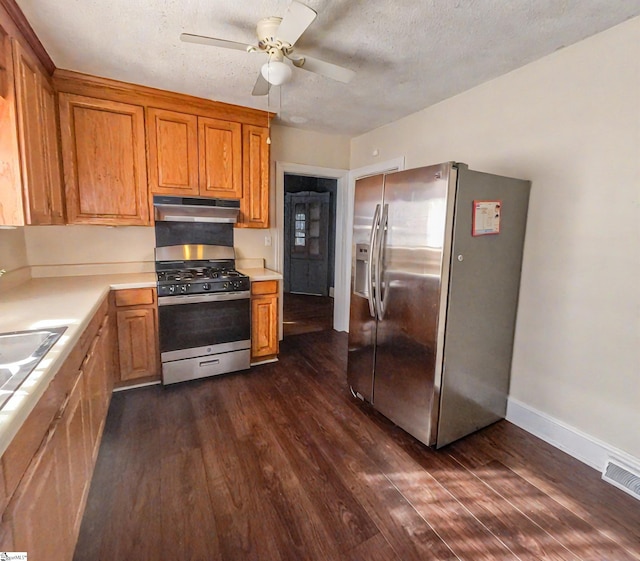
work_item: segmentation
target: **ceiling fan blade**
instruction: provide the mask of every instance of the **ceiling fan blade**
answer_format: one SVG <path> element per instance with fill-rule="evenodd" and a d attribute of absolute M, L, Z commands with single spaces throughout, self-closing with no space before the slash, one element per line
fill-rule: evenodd
<path fill-rule="evenodd" d="M 291 58 L 294 66 L 310 71 L 343 83 L 349 83 L 355 75 L 355 72 L 349 69 L 301 54 L 301 58 L 295 59 Z"/>
<path fill-rule="evenodd" d="M 268 95 L 271 85 L 263 76 L 260 71 L 252 92 L 252 96 L 257 96 Z"/>
<path fill-rule="evenodd" d="M 206 45 L 246 51 L 256 48 L 251 45 L 215 38 L 204 36 L 185 33 L 180 34 L 180 41 L 186 42 Z"/>
<path fill-rule="evenodd" d="M 277 38 L 286 43 L 293 45 L 315 19 L 317 14 L 314 10 L 305 5 L 293 0 L 287 9 L 283 17 L 276 34 Z"/>

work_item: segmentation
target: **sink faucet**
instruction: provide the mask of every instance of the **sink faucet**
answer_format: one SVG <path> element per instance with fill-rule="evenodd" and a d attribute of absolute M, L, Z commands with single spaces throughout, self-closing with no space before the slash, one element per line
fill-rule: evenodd
<path fill-rule="evenodd" d="M 7 272 L 5 271 L 7 270 L 1 269 L 0 269 L 0 277 Z"/>

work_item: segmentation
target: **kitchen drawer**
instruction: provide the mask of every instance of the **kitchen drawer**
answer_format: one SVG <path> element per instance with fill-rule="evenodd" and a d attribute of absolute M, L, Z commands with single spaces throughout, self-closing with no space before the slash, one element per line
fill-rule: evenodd
<path fill-rule="evenodd" d="M 155 304 L 155 296 L 153 288 L 143 288 L 139 289 L 131 289 L 115 290 L 115 302 L 117 307 L 120 307 Z"/>
<path fill-rule="evenodd" d="M 251 284 L 251 294 L 253 295 L 274 294 L 278 292 L 278 280 L 271 280 L 269 281 L 256 281 Z"/>

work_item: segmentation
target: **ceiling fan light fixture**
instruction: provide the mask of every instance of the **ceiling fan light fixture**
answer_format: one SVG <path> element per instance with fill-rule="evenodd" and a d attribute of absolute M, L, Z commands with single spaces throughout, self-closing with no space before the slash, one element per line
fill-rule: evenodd
<path fill-rule="evenodd" d="M 291 78 L 292 71 L 289 65 L 281 61 L 271 60 L 261 66 L 261 75 L 271 84 L 277 86 L 284 84 Z"/>

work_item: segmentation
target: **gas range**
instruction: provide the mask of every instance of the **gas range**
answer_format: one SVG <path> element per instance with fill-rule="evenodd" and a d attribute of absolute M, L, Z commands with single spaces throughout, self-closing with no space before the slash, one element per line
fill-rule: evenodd
<path fill-rule="evenodd" d="M 185 294 L 198 294 L 243 291 L 250 290 L 249 277 L 240 273 L 234 269 L 223 266 L 203 266 L 189 267 L 186 263 L 183 267 L 166 269 L 157 271 L 158 297 Z M 170 267 L 176 263 L 171 263 Z"/>
<path fill-rule="evenodd" d="M 225 293 L 250 291 L 250 281 L 248 277 L 235 270 L 235 253 L 232 247 L 205 245 L 183 245 L 156 248 L 156 267 L 158 296 L 162 297 L 216 293 Z"/>
<path fill-rule="evenodd" d="M 157 278 L 159 341 L 163 385 L 248 369 L 250 365 L 251 347 L 251 319 L 250 278 L 235 270 L 235 252 L 233 246 L 233 223 L 171 221 L 184 210 L 180 205 L 170 205 L 171 216 L 164 216 L 165 222 L 156 214 L 156 233 L 155 266 Z M 211 212 L 210 201 L 202 199 L 199 206 L 187 204 L 195 213 Z M 236 214 L 239 203 L 235 200 Z"/>

